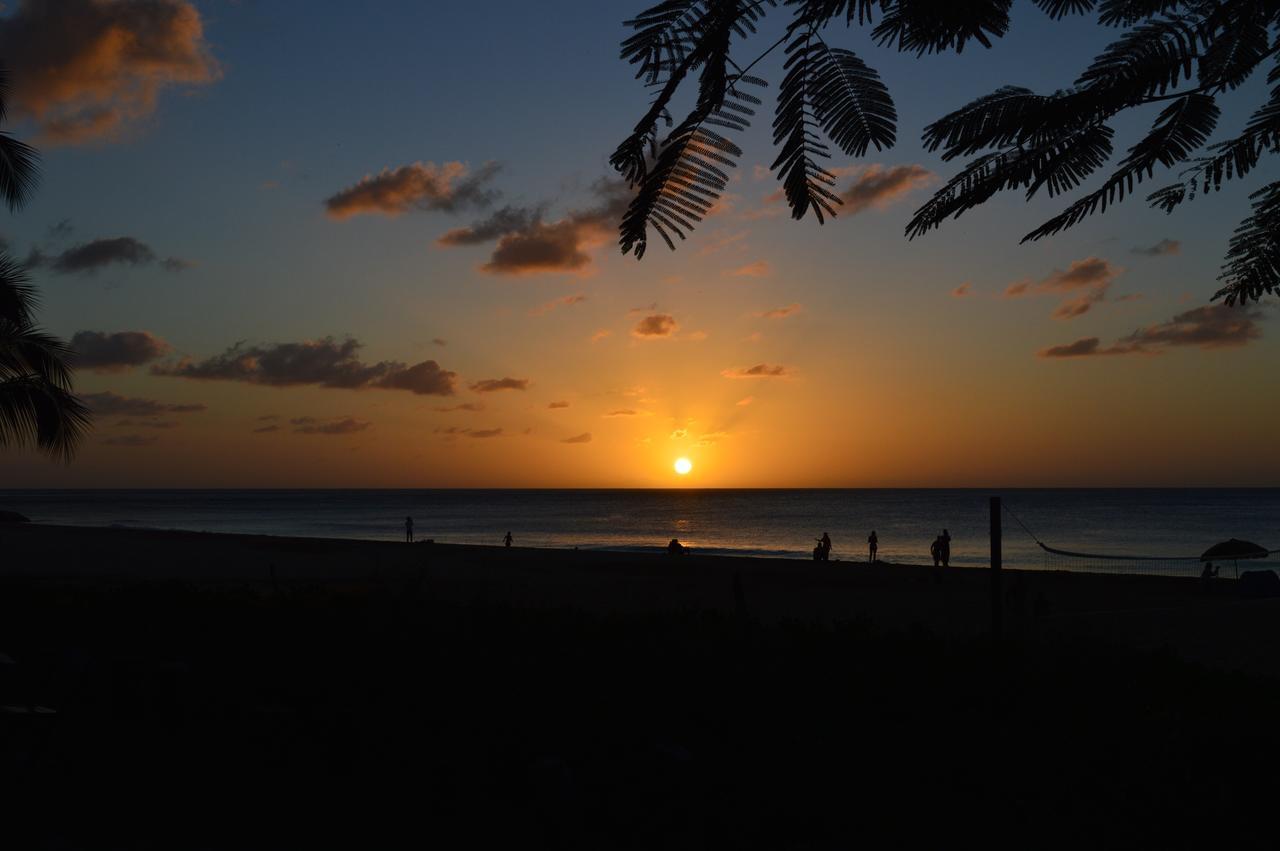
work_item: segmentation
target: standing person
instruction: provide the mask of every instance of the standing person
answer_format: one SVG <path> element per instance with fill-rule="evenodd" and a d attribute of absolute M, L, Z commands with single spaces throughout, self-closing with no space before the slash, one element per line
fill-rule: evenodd
<path fill-rule="evenodd" d="M 869 563 L 873 563 L 877 560 L 878 543 L 878 539 L 876 531 L 872 530 L 868 539 L 869 549 Z"/>
<path fill-rule="evenodd" d="M 413 520 L 411 516 L 406 516 L 404 526 L 405 524 L 406 543 L 412 543 L 414 542 Z"/>
<path fill-rule="evenodd" d="M 941 558 L 941 536 L 937 536 L 931 545 L 930 550 L 930 554 L 933 560 L 933 565 L 936 569 L 939 566 Z"/>
<path fill-rule="evenodd" d="M 832 543 L 828 533 L 824 532 L 823 536 L 819 541 L 819 545 L 822 551 L 822 561 L 829 561 L 830 551 L 831 553 Z"/>
<path fill-rule="evenodd" d="M 513 539 L 512 535 L 509 530 L 503 538 L 504 547 L 511 547 Z"/>
<path fill-rule="evenodd" d="M 940 547 L 940 553 L 943 567 L 949 567 L 950 549 L 951 537 L 947 529 L 944 528 L 939 539 Z"/>

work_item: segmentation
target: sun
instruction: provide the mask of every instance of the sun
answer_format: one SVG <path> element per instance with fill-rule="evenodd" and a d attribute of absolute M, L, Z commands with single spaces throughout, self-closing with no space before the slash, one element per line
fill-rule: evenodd
<path fill-rule="evenodd" d="M 676 473 L 683 476 L 689 474 L 693 467 L 692 463 L 687 457 L 680 457 L 674 463 L 674 469 Z"/>

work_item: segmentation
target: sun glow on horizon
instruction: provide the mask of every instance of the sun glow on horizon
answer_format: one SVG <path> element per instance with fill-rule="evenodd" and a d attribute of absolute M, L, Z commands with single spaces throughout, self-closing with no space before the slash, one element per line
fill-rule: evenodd
<path fill-rule="evenodd" d="M 682 476 L 689 474 L 691 471 L 693 466 L 691 461 L 685 457 L 679 457 L 674 463 L 673 467 L 676 473 Z"/>

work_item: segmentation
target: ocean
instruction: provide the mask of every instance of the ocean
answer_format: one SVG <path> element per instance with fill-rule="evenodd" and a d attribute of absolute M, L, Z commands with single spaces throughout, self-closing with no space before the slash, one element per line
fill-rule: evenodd
<path fill-rule="evenodd" d="M 1000 495 L 1007 509 L 1003 524 L 1005 565 L 1038 569 L 1048 564 L 1031 535 L 1059 549 L 1102 554 L 1178 557 L 1197 556 L 1214 543 L 1235 537 L 1272 549 L 1280 547 L 1280 488 L 1264 489 L 1019 489 L 1001 491 L 934 489 L 770 490 L 0 490 L 0 510 L 16 510 L 41 523 L 401 541 L 406 515 L 414 517 L 416 537 L 451 543 L 497 545 L 509 530 L 517 546 L 658 552 L 673 537 L 700 553 L 809 559 L 816 538 L 828 532 L 833 540 L 832 560 L 857 561 L 867 558 L 866 538 L 875 529 L 882 561 L 929 563 L 929 545 L 945 527 L 952 538 L 952 564 L 975 567 L 989 563 L 989 496 Z M 1072 569 L 1070 559 L 1051 566 Z"/>

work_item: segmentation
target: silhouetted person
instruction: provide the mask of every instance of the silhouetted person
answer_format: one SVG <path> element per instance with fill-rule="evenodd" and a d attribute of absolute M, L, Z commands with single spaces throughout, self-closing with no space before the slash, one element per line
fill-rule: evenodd
<path fill-rule="evenodd" d="M 1208 591 L 1211 587 L 1212 582 L 1218 575 L 1220 569 L 1211 562 L 1206 562 L 1200 575 L 1200 582 L 1203 590 Z"/>
<path fill-rule="evenodd" d="M 509 530 L 503 538 L 504 547 L 511 547 L 513 540 L 512 534 Z"/>
<path fill-rule="evenodd" d="M 938 536 L 931 545 L 930 550 L 930 554 L 933 560 L 933 564 L 935 568 L 940 565 L 942 549 L 941 536 Z"/>
<path fill-rule="evenodd" d="M 818 545 L 815 550 L 816 560 L 829 561 L 830 552 L 832 547 L 832 543 L 828 533 L 824 532 L 823 537 L 817 540 Z"/>
<path fill-rule="evenodd" d="M 878 542 L 877 534 L 873 529 L 868 539 L 869 549 L 869 562 L 873 563 L 877 560 Z"/>
<path fill-rule="evenodd" d="M 405 526 L 406 542 L 411 543 L 414 541 L 413 520 L 411 516 L 406 516 L 405 521 Z"/>
<path fill-rule="evenodd" d="M 940 550 L 940 555 L 943 567 L 949 567 L 950 549 L 951 536 L 949 534 L 948 530 L 944 528 L 942 534 L 939 538 Z"/>
<path fill-rule="evenodd" d="M 685 553 L 686 549 L 677 539 L 672 538 L 667 547 L 667 554 L 672 557 L 681 556 Z"/>

